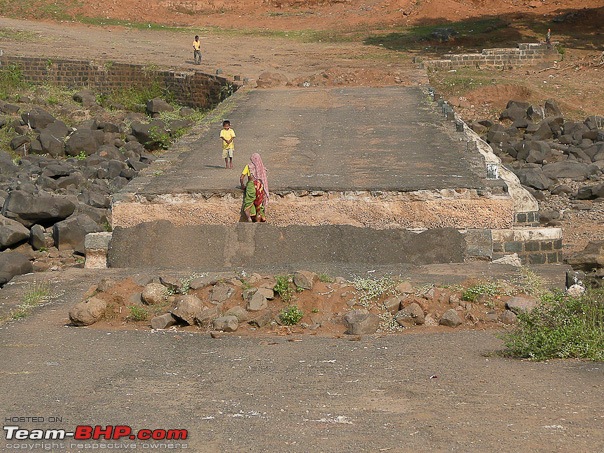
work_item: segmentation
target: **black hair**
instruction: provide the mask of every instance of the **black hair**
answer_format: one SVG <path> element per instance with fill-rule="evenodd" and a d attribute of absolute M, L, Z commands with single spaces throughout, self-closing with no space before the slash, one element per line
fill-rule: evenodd
<path fill-rule="evenodd" d="M 222 124 L 223 126 L 227 124 L 231 125 L 230 124 L 230 120 L 224 120 Z"/>

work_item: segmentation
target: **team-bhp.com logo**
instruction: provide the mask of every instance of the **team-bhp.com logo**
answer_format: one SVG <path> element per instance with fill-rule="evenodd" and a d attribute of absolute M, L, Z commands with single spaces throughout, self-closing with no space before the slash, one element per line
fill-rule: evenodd
<path fill-rule="evenodd" d="M 99 440 L 111 440 L 115 441 L 126 440 L 155 441 L 165 441 L 186 440 L 188 435 L 188 430 L 184 429 L 142 429 L 135 431 L 128 425 L 112 425 L 102 426 L 78 425 L 72 433 L 62 429 L 24 429 L 17 426 L 4 426 L 5 436 L 6 440 L 76 440 L 80 441 Z"/>

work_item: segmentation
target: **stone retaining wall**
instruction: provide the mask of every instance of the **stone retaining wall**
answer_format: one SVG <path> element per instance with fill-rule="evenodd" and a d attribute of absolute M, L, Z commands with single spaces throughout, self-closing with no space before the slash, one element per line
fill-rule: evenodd
<path fill-rule="evenodd" d="M 0 69 L 14 64 L 18 67 L 26 81 L 36 84 L 46 83 L 71 88 L 88 88 L 101 93 L 131 87 L 142 87 L 157 83 L 173 95 L 175 101 L 182 105 L 202 109 L 210 109 L 234 92 L 239 87 L 228 79 L 195 71 L 183 71 L 164 70 L 154 67 L 131 64 L 118 63 L 109 61 L 99 62 L 76 60 L 22 57 L 0 54 Z"/>
<path fill-rule="evenodd" d="M 560 263 L 563 261 L 562 250 L 562 230 L 559 228 L 525 228 L 527 229 L 492 230 L 492 249 L 493 247 L 492 259 L 497 259 L 510 254 L 517 253 L 520 259 L 523 264 L 533 264 Z"/>
<path fill-rule="evenodd" d="M 517 48 L 505 48 L 483 49 L 481 53 L 455 54 L 446 55 L 441 59 L 421 62 L 422 67 L 428 69 L 453 69 L 461 67 L 481 67 L 485 66 L 490 67 L 502 68 L 518 66 L 531 65 L 558 55 L 554 46 L 543 43 L 520 43 Z"/>

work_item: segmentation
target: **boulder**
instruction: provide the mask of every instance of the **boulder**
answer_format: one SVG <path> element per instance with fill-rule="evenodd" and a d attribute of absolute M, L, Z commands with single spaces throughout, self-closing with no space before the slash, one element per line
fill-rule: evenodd
<path fill-rule="evenodd" d="M 33 268 L 32 264 L 26 256 L 18 252 L 7 251 L 0 253 L 0 287 L 4 285 L 16 276 L 33 272 Z"/>
<path fill-rule="evenodd" d="M 540 168 L 521 168 L 519 169 L 513 169 L 514 172 L 523 186 L 530 187 L 539 190 L 547 190 L 553 185 L 553 181 L 544 174 Z"/>
<path fill-rule="evenodd" d="M 414 302 L 409 305 L 401 310 L 395 315 L 395 319 L 400 326 L 407 327 L 411 327 L 415 325 L 423 325 L 425 321 L 425 316 L 423 310 L 420 305 Z"/>
<path fill-rule="evenodd" d="M 583 250 L 572 255 L 567 259 L 567 263 L 575 270 L 581 270 L 587 272 L 600 268 L 604 268 L 604 240 L 599 240 L 595 241 L 590 241 Z"/>
<path fill-rule="evenodd" d="M 250 313 L 242 307 L 237 305 L 238 306 L 233 307 L 225 312 L 225 316 L 235 316 L 241 324 L 242 321 L 243 322 L 247 322 L 250 318 Z"/>
<path fill-rule="evenodd" d="M 0 217 L 0 249 L 3 250 L 14 245 L 27 240 L 30 236 L 30 231 L 20 223 L 14 220 L 1 216 Z"/>
<path fill-rule="evenodd" d="M 150 283 L 144 287 L 142 294 L 142 298 L 143 302 L 149 305 L 156 305 L 161 304 L 165 302 L 168 294 L 167 288 L 163 285 L 159 283 Z"/>
<path fill-rule="evenodd" d="M 102 318 L 106 312 L 107 304 L 104 300 L 96 297 L 93 297 L 88 300 L 78 303 L 69 311 L 69 317 L 72 323 L 76 326 L 87 326 L 93 324 Z"/>
<path fill-rule="evenodd" d="M 353 335 L 373 334 L 378 330 L 380 323 L 380 318 L 376 315 L 364 309 L 357 310 L 353 310 L 349 312 L 344 316 L 343 320 L 346 327 L 346 333 Z"/>
<path fill-rule="evenodd" d="M 158 330 L 167 328 L 177 324 L 177 319 L 170 313 L 165 313 L 165 314 L 152 318 L 150 324 L 152 329 Z"/>
<path fill-rule="evenodd" d="M 97 105 L 95 93 L 92 90 L 84 89 L 75 93 L 72 97 L 73 100 L 81 104 L 84 108 L 88 109 L 93 106 Z"/>
<path fill-rule="evenodd" d="M 171 312 L 174 316 L 189 325 L 194 325 L 196 322 L 196 318 L 202 315 L 202 312 L 206 309 L 202 301 L 196 296 L 191 294 L 181 296 L 177 299 L 175 308 Z"/>
<path fill-rule="evenodd" d="M 314 283 L 318 278 L 317 274 L 313 272 L 307 271 L 296 271 L 293 276 L 293 283 L 297 288 L 301 288 L 307 290 L 312 290 Z"/>
<path fill-rule="evenodd" d="M 83 255 L 85 254 L 85 236 L 90 233 L 103 232 L 103 228 L 95 222 L 87 214 L 78 214 L 72 216 L 65 220 L 58 222 L 53 225 L 53 237 L 55 245 L 59 250 L 70 249 Z"/>
<path fill-rule="evenodd" d="M 4 151 L 0 151 L 0 175 L 7 176 L 13 176 L 20 169 L 13 161 L 12 157 L 8 152 Z"/>
<path fill-rule="evenodd" d="M 506 310 L 501 313 L 499 317 L 499 321 L 504 324 L 509 325 L 516 324 L 517 322 L 517 316 L 513 311 L 509 310 Z"/>
<path fill-rule="evenodd" d="M 549 178 L 554 179 L 563 178 L 567 178 L 575 180 L 585 180 L 591 172 L 588 165 L 584 163 L 569 161 L 563 161 L 561 162 L 557 162 L 544 165 L 542 169 L 544 175 Z"/>
<path fill-rule="evenodd" d="M 213 326 L 214 330 L 226 332 L 232 332 L 236 331 L 239 325 L 239 319 L 235 316 L 225 316 L 214 319 Z"/>
<path fill-rule="evenodd" d="M 545 116 L 548 117 L 554 117 L 561 116 L 562 114 L 561 110 L 556 101 L 549 99 L 545 101 L 544 108 Z"/>
<path fill-rule="evenodd" d="M 268 303 L 267 299 L 263 293 L 259 291 L 255 291 L 247 301 L 247 305 L 246 306 L 247 310 L 252 311 L 260 311 L 265 309 L 268 307 Z"/>
<path fill-rule="evenodd" d="M 45 128 L 50 124 L 58 120 L 48 112 L 40 108 L 35 108 L 30 111 L 22 114 L 21 117 L 24 123 L 28 125 L 32 129 L 40 131 Z"/>
<path fill-rule="evenodd" d="M 82 153 L 88 156 L 97 153 L 99 148 L 103 143 L 103 132 L 98 130 L 93 130 L 84 128 L 80 128 L 73 133 L 67 140 L 65 146 L 65 151 L 68 156 L 78 156 Z"/>
<path fill-rule="evenodd" d="M 50 124 L 40 131 L 40 134 L 38 138 L 41 146 L 41 153 L 50 155 L 53 157 L 65 156 L 65 141 L 70 131 L 63 121 L 58 121 L 58 120 Z"/>
<path fill-rule="evenodd" d="M 456 327 L 462 324 L 463 322 L 455 309 L 449 309 L 444 313 L 439 321 L 439 324 L 450 327 Z"/>
<path fill-rule="evenodd" d="M 46 236 L 44 227 L 40 225 L 33 225 L 30 229 L 30 244 L 34 250 L 39 250 L 46 247 Z"/>
<path fill-rule="evenodd" d="M 536 298 L 530 297 L 515 296 L 510 299 L 506 302 L 506 309 L 511 311 L 517 314 L 525 312 L 529 312 L 533 310 L 537 306 L 539 302 Z"/>
<path fill-rule="evenodd" d="M 28 228 L 36 223 L 44 226 L 48 226 L 65 219 L 73 213 L 76 207 L 74 203 L 66 197 L 58 196 L 34 195 L 21 190 L 15 190 L 10 193 L 3 206 L 2 211 L 3 216 L 16 220 Z"/>
<path fill-rule="evenodd" d="M 232 296 L 234 292 L 234 288 L 228 285 L 224 284 L 216 284 L 212 289 L 210 293 L 210 298 L 211 302 L 216 304 L 221 303 L 227 300 Z"/>
<path fill-rule="evenodd" d="M 171 112 L 175 109 L 171 104 L 159 98 L 155 98 L 148 101 L 146 105 L 146 110 L 149 115 L 153 117 L 162 112 Z"/>

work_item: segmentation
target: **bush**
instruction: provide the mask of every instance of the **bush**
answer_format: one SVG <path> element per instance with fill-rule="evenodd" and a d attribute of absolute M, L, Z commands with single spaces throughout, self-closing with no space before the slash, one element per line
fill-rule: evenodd
<path fill-rule="evenodd" d="M 304 315 L 303 311 L 296 306 L 292 305 L 281 311 L 279 316 L 281 321 L 284 325 L 295 325 L 301 320 Z"/>
<path fill-rule="evenodd" d="M 471 286 L 465 290 L 462 294 L 462 300 L 472 302 L 476 302 L 480 296 L 485 295 L 491 297 L 498 295 L 500 292 L 500 288 L 498 284 L 490 282 L 485 282 Z"/>
<path fill-rule="evenodd" d="M 138 322 L 139 321 L 145 321 L 148 319 L 149 315 L 148 311 L 143 307 L 137 306 L 131 306 L 127 308 L 129 308 L 130 312 L 129 316 L 126 318 L 130 321 Z"/>
<path fill-rule="evenodd" d="M 543 297 L 541 304 L 529 313 L 525 313 L 518 316 L 519 324 L 514 330 L 503 336 L 508 355 L 523 358 L 538 360 L 544 360 L 552 358 L 581 358 L 600 361 L 604 361 L 604 289 L 587 291 L 581 298 L 573 298 L 559 291 Z"/>
<path fill-rule="evenodd" d="M 291 280 L 292 280 L 290 276 L 275 276 L 276 283 L 273 289 L 280 297 L 284 302 L 289 302 L 293 297 L 293 291 L 290 285 Z"/>

